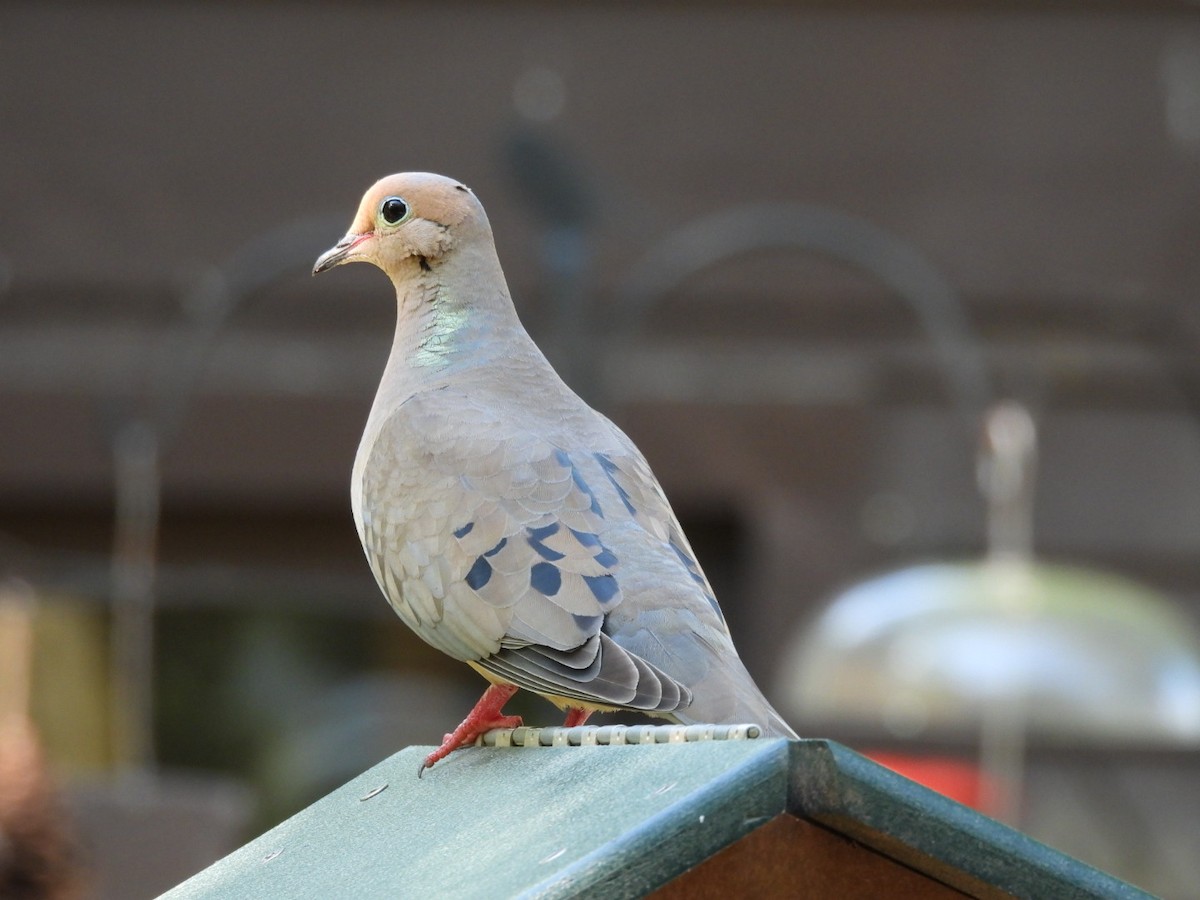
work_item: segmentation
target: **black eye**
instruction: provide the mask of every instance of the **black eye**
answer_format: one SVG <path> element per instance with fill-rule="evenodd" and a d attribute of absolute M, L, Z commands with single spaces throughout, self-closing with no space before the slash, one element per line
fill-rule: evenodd
<path fill-rule="evenodd" d="M 408 213 L 408 207 L 405 201 L 398 197 L 389 197 L 382 202 L 380 209 L 381 215 L 385 222 L 389 224 L 396 224 L 402 220 Z"/>

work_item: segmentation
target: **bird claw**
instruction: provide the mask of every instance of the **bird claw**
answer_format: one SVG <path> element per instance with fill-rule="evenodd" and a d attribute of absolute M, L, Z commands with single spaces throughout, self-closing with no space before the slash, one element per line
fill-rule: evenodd
<path fill-rule="evenodd" d="M 517 690 L 516 685 L 492 685 L 460 725 L 451 733 L 445 735 L 440 746 L 425 758 L 418 772 L 419 779 L 424 771 L 457 749 L 473 744 L 479 736 L 492 729 L 519 727 L 522 723 L 520 716 L 505 716 L 501 714 L 503 706 Z"/>

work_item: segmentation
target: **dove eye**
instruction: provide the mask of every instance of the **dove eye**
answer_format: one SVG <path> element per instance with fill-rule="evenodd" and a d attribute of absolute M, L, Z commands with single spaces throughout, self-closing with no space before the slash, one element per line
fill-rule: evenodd
<path fill-rule="evenodd" d="M 407 203 L 401 197 L 389 197 L 382 202 L 380 208 L 380 214 L 383 220 L 388 224 L 395 225 L 405 218 L 409 210 Z"/>

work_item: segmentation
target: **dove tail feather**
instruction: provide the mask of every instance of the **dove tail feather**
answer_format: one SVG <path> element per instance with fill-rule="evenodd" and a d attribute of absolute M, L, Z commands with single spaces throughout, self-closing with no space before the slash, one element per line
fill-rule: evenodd
<path fill-rule="evenodd" d="M 621 647 L 605 634 L 599 632 L 575 650 L 563 651 L 536 645 L 503 649 L 492 656 L 477 660 L 475 664 L 516 685 L 540 694 L 568 698 L 592 706 L 630 709 L 659 714 L 674 713 L 692 701 L 691 691 L 651 664 Z"/>
<path fill-rule="evenodd" d="M 711 674 L 696 685 L 695 702 L 674 714 L 682 724 L 735 724 L 754 723 L 762 728 L 764 737 L 798 738 L 797 734 L 763 696 L 742 664 L 735 657 L 733 664 Z"/>

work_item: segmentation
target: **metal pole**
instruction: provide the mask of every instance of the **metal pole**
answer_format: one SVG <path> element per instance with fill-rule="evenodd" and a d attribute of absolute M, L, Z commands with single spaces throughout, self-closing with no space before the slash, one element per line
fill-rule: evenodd
<path fill-rule="evenodd" d="M 188 406 L 218 336 L 238 305 L 283 275 L 308 270 L 314 257 L 339 227 L 327 216 L 293 222 L 247 242 L 221 266 L 207 270 L 181 299 L 185 317 L 173 334 L 169 350 L 158 357 L 150 382 L 154 388 L 146 414 L 120 419 L 109 436 L 114 466 L 115 517 L 112 568 L 112 623 L 111 630 L 114 767 L 126 774 L 152 772 L 155 767 L 154 716 L 154 625 L 156 576 L 161 513 L 162 456 L 168 443 L 178 434 Z"/>
<path fill-rule="evenodd" d="M 160 467 L 158 434 L 152 425 L 135 419 L 120 426 L 112 438 L 116 514 L 112 564 L 112 619 L 111 628 L 113 757 L 118 769 L 127 772 L 152 771 L 155 763 L 154 722 L 154 599 L 160 519 Z"/>

